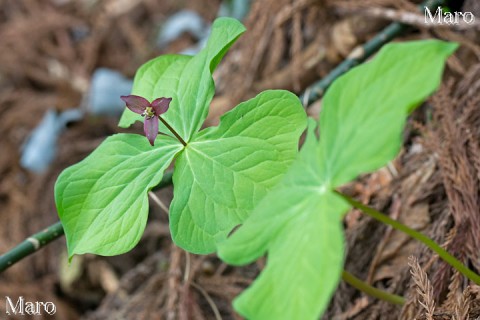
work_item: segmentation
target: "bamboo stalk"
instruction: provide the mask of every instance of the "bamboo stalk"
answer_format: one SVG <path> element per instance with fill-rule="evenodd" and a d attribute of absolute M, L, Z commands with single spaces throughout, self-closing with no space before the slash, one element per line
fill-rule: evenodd
<path fill-rule="evenodd" d="M 320 99 L 331 84 L 339 77 L 354 67 L 363 62 L 379 50 L 384 45 L 410 28 L 410 26 L 406 24 L 398 22 L 393 22 L 385 28 L 374 37 L 366 43 L 355 48 L 347 58 L 335 68 L 326 76 L 306 89 L 304 93 L 299 97 L 305 107 Z M 426 0 L 419 6 L 419 10 L 423 11 L 426 6 L 431 10 L 443 4 L 444 0 Z"/>
<path fill-rule="evenodd" d="M 64 234 L 63 226 L 60 221 L 41 231 L 31 236 L 26 239 L 18 245 L 0 257 L 0 272 L 2 272 L 20 260 L 29 255 L 32 254 L 41 248 L 60 237 Z"/>

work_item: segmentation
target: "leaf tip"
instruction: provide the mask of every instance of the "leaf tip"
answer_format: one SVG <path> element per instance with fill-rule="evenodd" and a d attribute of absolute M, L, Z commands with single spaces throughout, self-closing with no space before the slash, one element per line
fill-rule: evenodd
<path fill-rule="evenodd" d="M 456 42 L 447 42 L 446 50 L 448 53 L 448 55 L 452 54 L 459 48 L 460 44 Z"/>
<path fill-rule="evenodd" d="M 246 31 L 246 27 L 238 20 L 234 18 L 230 17 L 220 17 L 215 20 L 212 27 L 217 28 L 217 27 L 221 28 L 236 29 L 239 34 L 243 33 Z"/>

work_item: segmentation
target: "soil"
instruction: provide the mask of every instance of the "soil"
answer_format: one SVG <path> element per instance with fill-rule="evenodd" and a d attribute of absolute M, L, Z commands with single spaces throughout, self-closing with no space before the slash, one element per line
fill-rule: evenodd
<path fill-rule="evenodd" d="M 164 48 L 158 50 L 154 41 L 159 27 L 168 17 L 182 9 L 191 9 L 210 22 L 216 18 L 220 0 L 134 0 L 77 1 L 73 0 L 5 0 L 0 2 L 0 218 L 0 252 L 5 252 L 30 235 L 58 221 L 53 198 L 53 186 L 60 171 L 84 158 L 109 135 L 125 130 L 117 127 L 118 117 L 90 116 L 70 125 L 59 138 L 57 154 L 48 170 L 38 175 L 20 167 L 21 146 L 48 110 L 65 111 L 85 104 L 93 72 L 102 66 L 114 69 L 131 78 L 142 63 L 160 54 L 178 52 L 194 44 L 194 37 L 184 34 Z M 344 187 L 343 191 L 431 237 L 473 270 L 480 270 L 480 28 L 478 24 L 461 28 L 453 26 L 433 27 L 419 24 L 395 41 L 435 38 L 459 42 L 462 46 L 448 61 L 441 89 L 411 116 L 406 130 L 401 154 L 389 165 Z M 117 257 L 79 256 L 68 266 L 63 238 L 16 264 L 0 275 L 0 297 L 24 297 L 30 301 L 53 301 L 57 307 L 55 319 L 216 319 L 242 319 L 233 310 L 231 302 L 255 277 L 265 264 L 264 258 L 245 268 L 235 268 L 225 265 L 214 256 L 198 256 L 186 253 L 171 243 L 166 213 L 152 200 L 148 226 L 140 243 L 132 252 Z M 392 20 L 385 13 L 392 9 L 400 20 L 409 14 L 419 16 L 415 1 L 379 0 L 340 1 L 314 0 L 256 0 L 244 22 L 248 31 L 232 48 L 215 73 L 217 90 L 206 125 L 215 125 L 220 115 L 240 102 L 266 89 L 283 88 L 299 94 L 327 74 L 355 48 L 374 36 Z M 323 319 L 474 319 L 480 315 L 480 288 L 450 268 L 428 249 L 404 235 L 352 210 L 345 218 L 348 247 L 345 269 L 374 286 L 406 297 L 407 303 L 401 307 L 373 299 L 344 283 L 340 284 Z M 471 11 L 480 22 L 480 6 L 477 0 L 459 1 L 459 11 Z M 170 204 L 172 188 L 154 191 L 163 203 Z M 316 118 L 321 106 L 321 99 L 306 110 Z M 0 298 L 0 315 L 5 311 L 5 301 Z M 127 131 L 138 132 L 141 127 L 135 126 Z"/>

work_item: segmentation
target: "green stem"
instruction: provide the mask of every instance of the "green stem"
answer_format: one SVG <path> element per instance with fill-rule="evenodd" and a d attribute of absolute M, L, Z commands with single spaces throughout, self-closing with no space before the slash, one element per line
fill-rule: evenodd
<path fill-rule="evenodd" d="M 60 222 L 57 222 L 46 229 L 42 231 L 31 236 L 9 251 L 3 255 L 0 256 L 0 272 L 2 272 L 9 267 L 25 257 L 37 251 L 38 250 L 64 234 L 63 228 Z"/>
<path fill-rule="evenodd" d="M 160 120 L 169 130 L 170 130 L 181 143 L 185 146 L 187 146 L 187 144 L 175 130 L 160 116 L 158 117 Z"/>
<path fill-rule="evenodd" d="M 412 229 L 397 221 L 392 219 L 386 215 L 355 200 L 344 194 L 337 192 L 338 194 L 354 207 L 361 210 L 368 215 L 373 218 L 400 231 L 421 242 L 436 253 L 447 263 L 476 284 L 480 286 L 480 276 L 466 266 L 460 261 L 450 254 L 433 240 L 422 233 Z"/>
<path fill-rule="evenodd" d="M 322 97 L 327 88 L 340 76 L 361 63 L 378 51 L 383 45 L 400 35 L 411 26 L 399 22 L 395 22 L 390 24 L 369 41 L 353 50 L 349 57 L 348 57 L 325 77 L 311 86 L 299 97 L 306 107 Z M 424 8 L 434 9 L 438 6 L 443 4 L 444 0 L 426 0 L 419 6 L 419 10 L 424 11 Z"/>
<path fill-rule="evenodd" d="M 398 305 L 403 305 L 405 302 L 405 298 L 376 288 L 364 282 L 350 273 L 344 270 L 342 273 L 342 279 L 353 287 L 359 290 L 372 297 L 388 302 Z"/>

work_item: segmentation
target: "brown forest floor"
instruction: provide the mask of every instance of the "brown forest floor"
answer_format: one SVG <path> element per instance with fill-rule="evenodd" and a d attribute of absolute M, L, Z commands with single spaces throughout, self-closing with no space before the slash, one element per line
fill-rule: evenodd
<path fill-rule="evenodd" d="M 33 174 L 19 167 L 20 146 L 48 109 L 65 110 L 80 105 L 88 89 L 92 72 L 99 67 L 113 68 L 130 77 L 144 61 L 161 53 L 176 52 L 193 44 L 191 36 L 183 35 L 163 51 L 155 50 L 153 43 L 157 26 L 170 15 L 183 8 L 195 10 L 208 21 L 214 21 L 219 4 L 218 0 L 55 1 L 51 0 L 0 0 L 0 219 L 0 252 L 4 252 L 28 236 L 57 221 L 53 197 L 53 184 L 62 169 L 85 158 L 106 136 L 119 131 L 116 118 L 89 117 L 71 126 L 61 136 L 55 161 L 45 174 Z M 429 235 L 474 269 L 480 270 L 480 28 L 428 28 L 420 23 L 418 29 L 397 40 L 436 38 L 460 42 L 462 47 L 449 61 L 441 90 L 411 117 L 401 155 L 388 166 L 345 187 L 345 191 L 408 225 Z M 59 240 L 0 275 L 0 315 L 5 309 L 4 296 L 17 297 L 21 295 L 32 301 L 54 301 L 57 307 L 56 319 L 213 319 L 212 302 L 225 319 L 242 319 L 231 310 L 230 302 L 255 276 L 265 263 L 261 260 L 248 268 L 233 268 L 223 265 L 214 255 L 205 257 L 188 255 L 171 244 L 165 213 L 152 202 L 149 223 L 140 244 L 132 251 L 119 257 L 80 256 L 67 268 L 64 239 Z M 300 93 L 311 83 L 323 77 L 358 45 L 372 37 L 389 22 L 383 18 L 388 7 L 401 15 L 416 12 L 414 2 L 393 0 L 328 1 L 314 0 L 255 0 L 245 22 L 248 31 L 233 48 L 216 73 L 217 95 L 212 104 L 208 125 L 215 124 L 220 114 L 264 89 L 283 88 Z M 373 300 L 342 282 L 324 319 L 426 319 L 434 303 L 433 319 L 472 319 L 480 315 L 480 288 L 469 283 L 419 244 L 353 210 L 345 219 L 348 242 L 347 270 L 375 286 L 408 297 L 404 308 Z M 480 20 L 480 6 L 477 0 L 467 0 L 459 10 L 472 12 Z M 163 201 L 170 202 L 172 189 L 156 192 Z M 418 258 L 412 277 L 408 263 L 409 255 Z M 88 30 L 82 39 L 72 39 L 72 30 Z M 313 117 L 318 115 L 320 102 L 308 110 Z"/>

